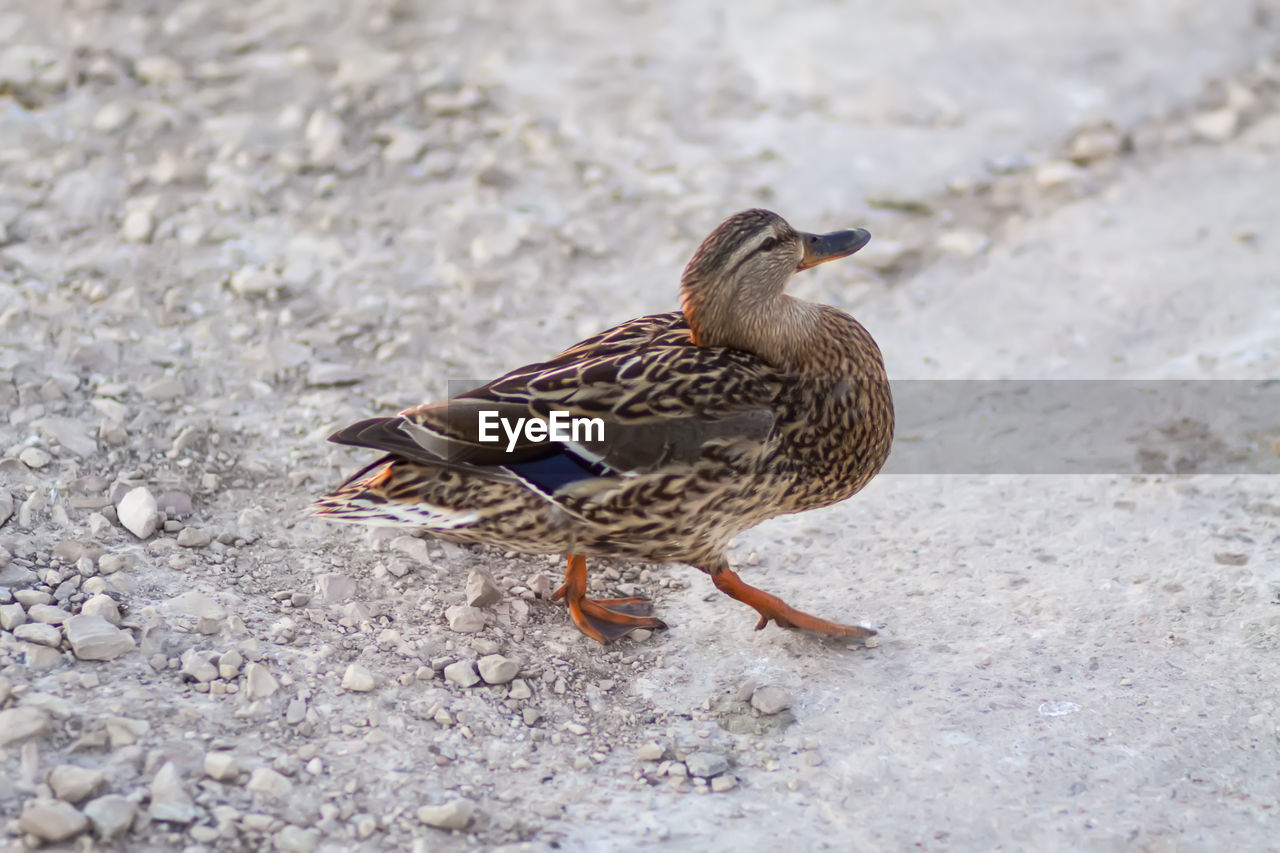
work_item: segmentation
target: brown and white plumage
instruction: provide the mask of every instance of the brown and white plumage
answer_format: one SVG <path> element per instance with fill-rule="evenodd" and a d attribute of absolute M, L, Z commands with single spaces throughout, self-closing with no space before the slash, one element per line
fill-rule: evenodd
<path fill-rule="evenodd" d="M 704 241 L 682 276 L 682 312 L 636 318 L 582 341 L 546 362 L 529 365 L 449 400 L 408 409 L 397 416 L 366 420 L 334 433 L 332 441 L 383 450 L 388 454 L 315 502 L 315 513 L 337 520 L 416 527 L 453 542 L 494 544 L 517 552 L 570 554 L 563 594 L 580 629 L 602 642 L 640 626 L 660 626 L 639 599 L 594 602 L 585 597 L 585 554 L 689 563 L 711 574 L 719 588 L 760 610 L 761 620 L 843 636 L 865 636 L 873 632 L 811 617 L 744 583 L 729 569 L 724 554 L 734 535 L 773 516 L 833 504 L 857 492 L 883 466 L 892 441 L 893 409 L 882 359 L 873 339 L 857 321 L 836 309 L 791 298 L 781 291 L 793 272 L 858 250 L 870 236 L 859 230 L 820 236 L 799 233 L 771 211 L 749 210 L 729 218 Z M 553 411 L 603 420 L 605 441 L 532 442 L 480 441 L 480 411 L 496 411 L 509 418 L 548 418 Z"/>

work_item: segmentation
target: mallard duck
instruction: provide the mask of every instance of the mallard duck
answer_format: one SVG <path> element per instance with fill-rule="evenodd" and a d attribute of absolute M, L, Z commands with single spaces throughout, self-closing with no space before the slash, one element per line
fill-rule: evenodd
<path fill-rule="evenodd" d="M 774 212 L 756 208 L 732 215 L 700 245 L 681 277 L 681 311 L 635 318 L 580 342 L 547 361 L 523 367 L 448 400 L 354 423 L 330 436 L 332 442 L 381 450 L 386 454 L 316 501 L 315 514 L 340 521 L 413 528 L 455 543 L 486 543 L 521 553 L 567 555 L 564 582 L 552 598 L 565 600 L 572 620 L 584 634 L 604 644 L 639 628 L 665 628 L 644 598 L 587 598 L 586 556 L 607 556 L 689 564 L 707 573 L 717 588 L 758 611 L 757 631 L 769 623 L 840 637 L 865 639 L 875 631 L 812 616 L 741 580 L 725 557 L 734 536 L 772 517 L 830 505 L 856 494 L 880 470 L 890 451 L 895 416 L 883 359 L 875 341 L 859 322 L 833 307 L 801 301 L 782 292 L 793 273 L 857 252 L 871 237 L 862 228 L 818 235 L 799 232 Z M 583 418 L 589 428 L 575 434 L 562 421 Z"/>

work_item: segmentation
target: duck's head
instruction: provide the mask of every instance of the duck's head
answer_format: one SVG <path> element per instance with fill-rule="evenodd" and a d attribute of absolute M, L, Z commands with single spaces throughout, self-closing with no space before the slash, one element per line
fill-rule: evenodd
<path fill-rule="evenodd" d="M 772 337 L 803 331 L 786 325 L 800 322 L 795 301 L 784 296 L 785 286 L 794 273 L 856 252 L 869 242 L 870 234 L 862 228 L 818 235 L 797 231 L 776 213 L 759 208 L 734 214 L 715 229 L 701 244 L 683 273 L 681 294 L 682 310 L 691 329 L 694 343 L 703 346 L 725 346 L 763 353 Z"/>

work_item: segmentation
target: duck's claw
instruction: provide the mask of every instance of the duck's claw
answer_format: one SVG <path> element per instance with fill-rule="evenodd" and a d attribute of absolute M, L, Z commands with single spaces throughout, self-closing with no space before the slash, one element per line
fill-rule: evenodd
<path fill-rule="evenodd" d="M 805 630 L 830 636 L 850 638 L 866 638 L 877 634 L 875 630 L 858 626 L 845 625 L 820 618 L 791 607 L 776 596 L 747 584 L 734 572 L 726 568 L 712 573 L 712 579 L 717 588 L 734 598 L 753 607 L 761 615 L 755 629 L 760 631 L 771 621 L 776 622 L 780 627 Z"/>
<path fill-rule="evenodd" d="M 576 602 L 569 601 L 570 616 L 582 632 L 601 643 L 612 642 L 639 628 L 653 629 L 666 627 L 665 623 L 654 617 L 643 615 L 652 609 L 648 604 L 626 604 L 607 606 L 610 599 L 592 599 L 584 597 Z"/>
<path fill-rule="evenodd" d="M 564 584 L 550 597 L 554 600 L 565 599 L 572 619 L 577 627 L 589 637 L 603 644 L 614 641 L 639 628 L 654 629 L 667 627 L 663 621 L 651 616 L 652 604 L 646 599 L 636 597 L 604 599 L 594 599 L 586 597 L 586 566 L 585 557 L 578 555 L 569 555 Z"/>

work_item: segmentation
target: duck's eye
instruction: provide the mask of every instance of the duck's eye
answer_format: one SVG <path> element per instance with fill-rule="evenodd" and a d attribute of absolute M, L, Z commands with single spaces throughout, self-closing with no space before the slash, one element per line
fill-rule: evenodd
<path fill-rule="evenodd" d="M 777 238 L 772 237 L 768 237 L 758 246 L 758 251 L 770 251 L 777 246 Z"/>

